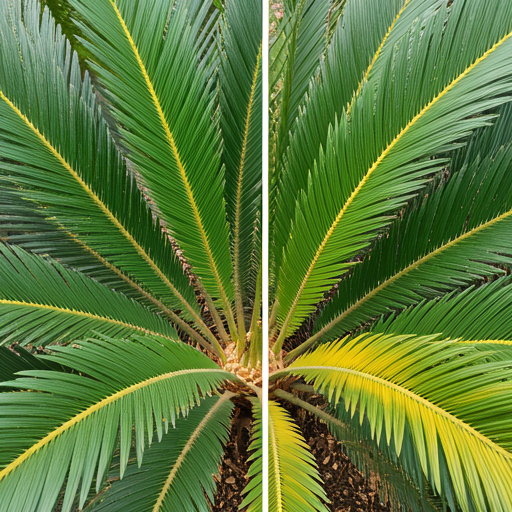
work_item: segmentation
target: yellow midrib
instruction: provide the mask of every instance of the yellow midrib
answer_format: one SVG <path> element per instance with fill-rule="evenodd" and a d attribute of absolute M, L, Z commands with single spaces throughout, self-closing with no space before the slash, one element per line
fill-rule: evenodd
<path fill-rule="evenodd" d="M 86 193 L 135 249 L 138 254 L 142 257 L 155 273 L 172 291 L 181 302 L 190 309 L 190 305 L 185 300 L 174 286 L 158 267 L 144 250 L 111 212 L 107 207 L 63 157 L 46 138 L 33 124 L 4 94 L 0 89 L 0 96 L 11 108 L 26 124 L 35 134 L 58 161 L 72 176 Z"/>
<path fill-rule="evenodd" d="M 127 395 L 157 382 L 183 375 L 198 373 L 228 373 L 221 369 L 207 369 L 202 368 L 198 369 L 190 369 L 167 373 L 151 378 L 131 386 L 111 395 L 78 414 L 74 417 L 57 428 L 24 452 L 0 472 L 0 481 L 11 472 L 19 466 L 32 455 L 78 423 L 104 407 Z"/>
<path fill-rule="evenodd" d="M 262 43 L 260 43 L 255 69 L 252 82 L 247 112 L 240 162 L 238 176 L 238 181 L 236 202 L 235 217 L 234 242 L 234 257 L 235 291 L 237 298 L 237 314 L 242 316 L 237 320 L 243 329 L 243 316 L 242 293 L 240 270 L 240 222 L 243 175 L 250 124 L 252 109 L 257 82 L 262 51 Z"/>
<path fill-rule="evenodd" d="M 82 317 L 118 325 L 131 329 L 146 333 L 147 334 L 166 338 L 173 341 L 177 341 L 163 334 L 158 333 L 144 328 L 121 321 L 73 309 L 65 308 L 38 303 L 3 299 L 0 299 L 0 305 L 5 305 L 23 307 L 30 307 L 38 309 L 48 310 L 61 313 L 70 314 Z"/>
<path fill-rule="evenodd" d="M 443 417 L 455 425 L 472 435 L 489 448 L 507 458 L 512 460 L 512 454 L 502 447 L 488 438 L 466 423 L 428 400 L 404 387 L 371 374 L 357 370 L 346 368 L 330 366 L 298 366 L 289 368 L 278 373 L 291 372 L 318 371 L 324 371 L 343 372 L 352 375 L 364 378 L 391 389 L 422 405 L 426 408 Z"/>
<path fill-rule="evenodd" d="M 218 342 L 201 318 L 185 300 L 182 301 L 192 315 L 198 326 L 202 328 L 208 338 L 213 342 L 213 346 L 203 339 L 199 332 L 195 331 L 187 322 L 175 313 L 117 268 L 106 260 L 98 253 L 72 233 L 66 230 L 66 234 L 76 242 L 85 250 L 95 257 L 99 261 L 154 304 L 163 312 L 167 315 L 169 319 L 195 339 L 201 343 L 205 348 L 218 355 L 217 352 L 222 352 L 220 346 L 216 346 Z M 181 296 L 177 291 L 177 296 L 181 301 Z"/>
<path fill-rule="evenodd" d="M 275 428 L 273 420 L 269 410 L 268 418 L 269 424 L 269 434 L 273 450 L 274 475 L 276 488 L 277 512 L 283 512 L 282 493 L 280 474 L 280 468 L 278 452 L 278 444 L 277 442 Z"/>
<path fill-rule="evenodd" d="M 342 320 L 356 309 L 395 281 L 452 246 L 473 235 L 512 215 L 512 209 L 503 214 L 469 231 L 422 257 L 390 278 L 385 281 L 351 306 L 340 315 L 331 321 L 314 336 L 315 340 L 324 334 L 337 323 Z"/>
<path fill-rule="evenodd" d="M 396 23 L 404 11 L 407 6 L 410 2 L 410 0 L 406 0 L 404 4 L 399 12 L 396 16 L 389 28 L 377 50 L 364 74 L 363 79 L 359 83 L 356 91 L 352 98 L 352 99 L 347 108 L 347 116 L 349 115 L 356 98 L 359 96 L 363 84 L 367 79 L 375 63 L 381 52 L 384 45 Z"/>
<path fill-rule="evenodd" d="M 276 344 L 277 346 L 282 345 L 290 319 L 293 315 L 308 280 L 326 245 L 343 216 L 354 200 L 359 192 L 382 161 L 404 135 L 425 113 L 457 84 L 461 80 L 481 62 L 491 54 L 503 43 L 512 36 L 512 32 L 505 36 L 477 59 L 435 97 L 409 122 L 386 148 L 363 177 L 343 206 L 323 239 L 303 279 L 281 329 L 280 338 Z"/>
<path fill-rule="evenodd" d="M 236 394 L 226 391 L 200 422 L 185 445 L 172 468 L 168 477 L 166 480 L 154 506 L 152 512 L 159 512 L 161 508 L 166 495 L 175 477 L 187 454 L 209 421 L 219 408 L 228 400 L 232 398 Z"/>
<path fill-rule="evenodd" d="M 157 96 L 150 78 L 129 30 L 114 0 L 109 0 L 121 25 L 124 33 L 131 47 L 140 69 L 162 125 L 163 127 L 174 157 L 189 201 L 193 212 L 194 217 L 200 233 L 203 244 L 209 260 L 210 267 L 217 283 L 227 314 L 232 310 L 223 286 L 209 243 L 192 190 L 186 172 L 176 145 L 174 137 L 170 129 Z"/>

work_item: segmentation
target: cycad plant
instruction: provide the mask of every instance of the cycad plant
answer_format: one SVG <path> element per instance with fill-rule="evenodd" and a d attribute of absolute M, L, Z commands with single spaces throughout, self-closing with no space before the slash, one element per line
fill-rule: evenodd
<path fill-rule="evenodd" d="M 215 493 L 215 479 L 229 432 L 233 407 L 257 406 L 261 360 L 261 270 L 261 6 L 258 0 L 228 0 L 224 2 L 156 0 L 76 0 L 71 1 L 80 41 L 68 42 L 47 9 L 42 10 L 36 0 L 0 0 L 0 210 L 2 241 L 0 247 L 0 447 L 0 511 L 5 512 L 43 512 L 85 509 L 97 511 L 207 511 Z M 88 60 L 82 69 L 72 47 L 76 42 Z M 257 481 L 247 492 L 258 493 Z"/>
<path fill-rule="evenodd" d="M 271 343 L 274 358 L 270 384 L 269 435 L 270 511 L 325 511 L 329 506 L 310 450 L 282 403 L 287 400 L 324 420 L 354 462 L 380 483 L 381 499 L 389 499 L 397 510 L 487 512 L 512 511 L 512 280 L 508 277 L 512 255 L 512 90 L 512 3 L 508 1 L 453 0 L 289 0 L 272 42 L 270 59 L 271 125 L 270 251 Z M 313 392 L 325 396 L 325 407 L 309 398 Z"/>

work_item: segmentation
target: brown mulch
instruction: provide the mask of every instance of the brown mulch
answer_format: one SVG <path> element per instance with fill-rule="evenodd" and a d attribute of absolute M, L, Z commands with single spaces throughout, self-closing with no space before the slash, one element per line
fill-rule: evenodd
<path fill-rule="evenodd" d="M 390 512 L 390 508 L 382 503 L 378 493 L 368 480 L 362 475 L 343 452 L 342 446 L 330 434 L 326 425 L 315 417 L 296 406 L 283 404 L 289 411 L 294 419 L 301 428 L 302 433 L 310 447 L 312 452 L 316 459 L 320 475 L 324 483 L 323 487 L 330 502 L 329 509 L 333 512 Z"/>
<path fill-rule="evenodd" d="M 390 512 L 390 508 L 381 503 L 378 492 L 364 477 L 344 454 L 341 446 L 329 433 L 326 425 L 296 406 L 283 403 L 298 424 L 318 463 L 320 475 L 324 482 L 324 488 L 331 503 L 327 506 L 333 512 Z M 218 483 L 215 501 L 211 512 L 238 512 L 238 508 L 243 499 L 242 492 L 247 482 L 245 475 L 251 466 L 247 461 L 249 454 L 251 420 L 249 408 L 242 407 L 235 418 L 219 475 L 215 477 Z"/>

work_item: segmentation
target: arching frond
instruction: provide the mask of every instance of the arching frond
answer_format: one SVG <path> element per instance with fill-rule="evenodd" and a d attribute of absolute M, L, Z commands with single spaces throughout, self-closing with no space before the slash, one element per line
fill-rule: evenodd
<path fill-rule="evenodd" d="M 283 248 L 288 240 L 299 192 L 307 189 L 308 173 L 313 170 L 315 161 L 319 158 L 320 148 L 326 146 L 329 127 L 334 125 L 353 98 L 355 94 L 359 94 L 363 81 L 367 79 L 377 63 L 386 62 L 394 46 L 409 28 L 414 20 L 437 4 L 439 0 L 347 0 L 325 56 L 325 61 L 321 62 L 318 78 L 312 82 L 307 97 L 292 134 L 276 196 L 275 235 L 272 247 L 275 267 L 274 272 L 279 272 Z"/>
<path fill-rule="evenodd" d="M 158 335 L 174 340 L 178 340 L 176 332 L 166 321 L 138 303 L 77 272 L 67 269 L 55 261 L 31 254 L 15 246 L 10 247 L 0 243 L 0 335 L 2 344 L 18 342 L 23 345 L 30 343 L 37 345 L 44 345 L 49 343 L 70 341 L 82 336 L 96 332 L 118 337 L 139 333 Z"/>
<path fill-rule="evenodd" d="M 509 100 L 505 94 L 510 91 L 512 72 L 511 46 L 512 12 L 503 12 L 512 6 L 505 2 L 501 8 L 490 12 L 482 2 L 468 4 L 455 0 L 447 12 L 443 9 L 416 26 L 400 41 L 386 69 L 379 77 L 378 88 L 369 81 L 353 105 L 349 116 L 345 113 L 332 131 L 324 153 L 320 156 L 305 193 L 300 198 L 281 269 L 277 298 L 279 306 L 278 322 L 281 332 L 274 350 L 279 351 L 284 340 L 307 316 L 340 275 L 353 265 L 351 259 L 369 244 L 372 238 L 389 223 L 388 215 L 399 209 L 424 183 L 426 177 L 439 169 L 441 162 L 430 157 L 457 146 L 456 142 L 489 121 L 489 117 L 476 115 Z M 414 87 L 414 82 L 420 75 L 423 87 Z"/>
<path fill-rule="evenodd" d="M 155 427 L 159 441 L 170 423 L 196 405 L 201 397 L 219 387 L 225 380 L 234 378 L 200 352 L 182 343 L 163 343 L 158 338 L 142 337 L 130 341 L 106 338 L 78 343 L 79 348 L 55 347 L 56 355 L 46 357 L 81 374 L 34 370 L 22 372 L 23 377 L 2 384 L 32 391 L 0 394 L 2 420 L 0 427 L 0 509 L 21 512 L 44 512 L 51 510 L 64 484 L 65 490 L 62 510 L 68 512 L 77 493 L 82 507 L 95 477 L 97 493 L 101 488 L 116 446 L 120 451 L 120 477 L 124 475 L 133 441 L 140 465 L 146 443 L 152 441 Z"/>
<path fill-rule="evenodd" d="M 315 334 L 292 355 L 297 355 L 319 340 L 333 338 L 364 324 L 378 315 L 419 302 L 425 298 L 431 298 L 472 283 L 476 279 L 504 273 L 497 265 L 511 264 L 512 241 L 509 235 L 512 228 L 512 144 L 494 154 L 482 156 L 451 177 L 448 183 L 430 187 L 426 195 L 403 212 L 403 217 L 392 226 L 387 235 L 377 242 L 371 252 L 349 277 L 341 282 L 337 293 L 323 311 L 315 324 Z"/>
<path fill-rule="evenodd" d="M 512 412 L 510 361 L 489 363 L 485 361 L 485 354 L 469 346 L 462 348 L 458 341 L 435 342 L 435 337 L 364 335 L 349 341 L 343 340 L 321 346 L 311 353 L 301 357 L 288 368 L 274 375 L 292 374 L 303 377 L 335 404 L 342 400 L 345 408 L 353 416 L 357 410 L 361 422 L 364 417 L 368 418 L 372 436 L 379 442 L 382 436 L 388 446 L 392 446 L 398 457 L 403 449 L 408 450 L 412 459 L 418 461 L 433 489 L 442 496 L 453 492 L 457 504 L 464 511 L 477 509 L 504 512 L 512 507 L 512 439 L 508 419 Z"/>
<path fill-rule="evenodd" d="M 201 324 L 193 289 L 158 220 L 154 221 L 152 213 L 113 141 L 106 124 L 101 117 L 87 72 L 82 80 L 78 59 L 46 8 L 41 18 L 39 3 L 34 0 L 24 2 L 2 2 L 0 6 L 0 30 L 2 41 L 0 52 L 0 140 L 1 172 L 8 177 L 1 181 L 2 190 L 10 186 L 14 204 L 2 204 L 3 214 L 15 217 L 25 197 L 39 213 L 26 210 L 21 214 L 28 218 L 24 226 L 33 236 L 26 233 L 23 239 L 18 239 L 26 248 L 50 254 L 74 265 L 101 279 L 107 270 L 109 285 L 123 291 L 131 288 L 133 296 L 145 298 L 145 293 L 163 302 L 167 307 L 181 309 L 185 318 Z M 30 216 L 38 215 L 47 220 L 44 226 Z"/>
<path fill-rule="evenodd" d="M 472 341 L 494 340 L 498 346 L 502 340 L 501 347 L 495 346 L 494 350 L 503 351 L 507 348 L 506 340 L 512 340 L 512 281 L 510 277 L 504 276 L 491 283 L 483 285 L 478 288 L 472 286 L 461 292 L 453 292 L 440 298 L 422 302 L 414 307 L 409 307 L 399 314 L 394 314 L 381 318 L 371 326 L 371 330 L 376 333 L 397 334 L 416 333 L 420 335 L 440 334 L 441 336 Z M 509 355 L 511 351 L 505 350 Z"/>
<path fill-rule="evenodd" d="M 80 16 L 87 24 L 80 24 L 95 62 L 91 66 L 97 74 L 108 101 L 110 111 L 119 126 L 122 141 L 130 157 L 147 184 L 150 194 L 172 234 L 210 295 L 220 300 L 228 321 L 232 336 L 236 338 L 236 329 L 231 309 L 233 295 L 231 259 L 229 253 L 229 233 L 223 198 L 223 174 L 220 162 L 220 133 L 214 118 L 214 98 L 208 85 L 209 71 L 197 66 L 196 35 L 187 22 L 187 4 L 182 2 L 169 14 L 169 1 L 152 0 L 141 3 L 133 0 L 100 0 L 93 5 L 81 0 L 71 0 Z"/>
<path fill-rule="evenodd" d="M 223 453 L 223 445 L 227 442 L 233 405 L 230 399 L 234 394 L 226 392 L 220 397 L 209 397 L 185 417 L 177 419 L 174 428 L 162 437 L 161 442 L 153 444 L 146 452 L 141 467 L 134 460 L 128 465 L 122 480 L 117 479 L 88 506 L 84 510 L 88 512 L 197 512 L 197 510 L 208 510 L 208 498 L 213 504 L 216 485 L 213 475 L 217 473 Z M 116 457 L 111 474 L 113 480 L 119 473 L 119 458 Z"/>

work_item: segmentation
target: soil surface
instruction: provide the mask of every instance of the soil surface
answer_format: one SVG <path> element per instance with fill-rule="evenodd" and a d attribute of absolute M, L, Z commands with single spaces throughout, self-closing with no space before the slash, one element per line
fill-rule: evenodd
<path fill-rule="evenodd" d="M 315 417 L 296 406 L 283 404 L 289 411 L 294 419 L 298 424 L 317 461 L 319 473 L 324 483 L 324 489 L 330 502 L 328 508 L 333 512 L 390 512 L 390 508 L 382 503 L 376 488 L 362 475 L 343 452 L 342 445 L 331 436 L 326 425 Z"/>
<path fill-rule="evenodd" d="M 390 512 L 389 508 L 382 504 L 378 493 L 343 453 L 341 446 L 329 433 L 326 425 L 296 406 L 283 403 L 298 423 L 306 440 L 310 446 L 319 466 L 319 472 L 325 484 L 324 488 L 331 503 L 327 506 L 331 512 Z M 233 426 L 219 474 L 215 477 L 218 483 L 217 494 L 211 512 L 238 512 L 238 508 L 243 500 L 242 492 L 247 482 L 246 475 L 250 465 L 247 461 L 249 453 L 251 421 L 249 410 L 241 409 L 240 413 L 233 421 Z"/>

